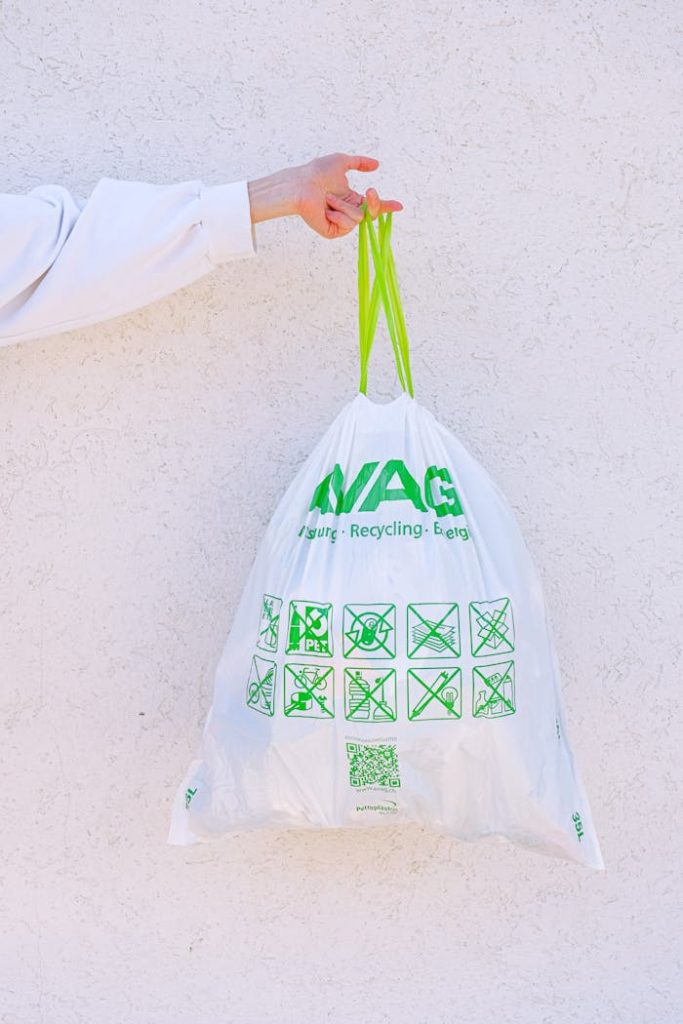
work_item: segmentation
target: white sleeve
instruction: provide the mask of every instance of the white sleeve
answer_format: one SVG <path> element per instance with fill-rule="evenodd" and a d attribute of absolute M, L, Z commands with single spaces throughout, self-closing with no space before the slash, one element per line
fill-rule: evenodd
<path fill-rule="evenodd" d="M 168 185 L 101 178 L 87 200 L 73 197 L 63 186 L 42 185 L 25 194 L 0 194 L 0 346 L 81 327 L 137 309 L 190 283 L 225 261 L 257 255 L 257 245 L 246 180 L 208 186 L 196 180 Z"/>

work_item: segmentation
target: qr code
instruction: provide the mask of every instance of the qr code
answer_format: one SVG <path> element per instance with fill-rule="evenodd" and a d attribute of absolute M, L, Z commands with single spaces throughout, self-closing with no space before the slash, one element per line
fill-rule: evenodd
<path fill-rule="evenodd" d="M 400 787 L 399 769 L 396 744 L 369 744 L 346 742 L 346 749 L 349 762 L 350 784 L 354 787 L 373 785 Z"/>

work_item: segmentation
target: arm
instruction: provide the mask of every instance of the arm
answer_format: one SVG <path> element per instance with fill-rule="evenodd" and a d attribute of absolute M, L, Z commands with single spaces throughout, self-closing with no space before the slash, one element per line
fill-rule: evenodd
<path fill-rule="evenodd" d="M 43 184 L 24 195 L 0 194 L 0 347 L 42 335 L 82 327 L 132 311 L 185 286 L 226 261 L 257 255 L 255 223 L 296 213 L 317 233 L 332 240 L 351 232 L 363 217 L 359 206 L 366 197 L 371 215 L 403 208 L 397 201 L 381 200 L 372 187 L 365 197 L 348 186 L 347 171 L 374 171 L 380 163 L 375 158 L 335 153 L 255 180 L 208 186 L 197 180 L 165 185 L 101 178 L 88 199 L 74 198 L 64 187 Z"/>
<path fill-rule="evenodd" d="M 134 310 L 190 283 L 225 261 L 256 255 L 257 249 L 246 181 L 208 187 L 198 180 L 163 186 L 101 178 L 88 199 L 75 198 L 63 187 L 43 184 L 24 195 L 0 194 L 0 346 L 84 326 Z"/>

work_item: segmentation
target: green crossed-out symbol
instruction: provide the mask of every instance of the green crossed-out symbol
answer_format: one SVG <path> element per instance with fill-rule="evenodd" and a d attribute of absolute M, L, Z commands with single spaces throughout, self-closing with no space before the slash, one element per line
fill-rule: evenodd
<path fill-rule="evenodd" d="M 261 617 L 257 642 L 257 646 L 266 650 L 273 651 L 277 650 L 281 606 L 283 600 L 268 594 L 263 594 Z"/>
<path fill-rule="evenodd" d="M 460 652 L 447 637 L 445 628 L 446 620 L 455 612 L 457 623 L 458 619 L 458 603 L 452 603 L 445 612 L 436 622 L 426 618 L 417 610 L 418 606 L 412 604 L 408 606 L 408 618 L 412 613 L 421 623 L 425 627 L 425 631 L 415 646 L 409 652 L 410 658 L 415 658 L 420 648 L 426 645 L 430 646 L 429 641 L 438 641 L 444 650 L 448 648 L 451 654 L 444 654 L 443 657 L 460 657 Z M 435 655 L 424 655 L 426 659 Z M 408 640 L 410 644 L 410 631 Z"/>
<path fill-rule="evenodd" d="M 486 712 L 488 708 L 494 709 L 496 705 L 500 703 L 509 710 L 501 712 L 505 715 L 515 713 L 516 709 L 513 703 L 501 692 L 501 688 L 508 682 L 514 688 L 514 661 L 500 663 L 474 667 L 473 672 L 473 716 L 478 717 L 489 717 Z M 485 696 L 484 702 L 477 707 L 476 700 L 477 676 L 491 692 L 487 695 L 485 690 L 480 692 Z M 484 670 L 490 674 L 484 674 Z"/>
<path fill-rule="evenodd" d="M 367 703 L 369 709 L 371 701 L 389 720 L 395 720 L 397 714 L 384 700 L 375 696 L 378 690 L 381 690 L 389 679 L 395 676 L 395 669 L 389 669 L 384 676 L 379 675 L 375 681 L 375 685 L 370 689 L 371 684 L 367 685 L 361 674 L 362 669 L 346 669 L 347 681 L 360 689 L 362 694 L 361 698 L 354 706 L 349 693 L 349 704 L 347 717 L 350 721 L 355 718 L 362 707 Z"/>
<path fill-rule="evenodd" d="M 457 668 L 440 670 L 434 685 L 434 688 L 419 675 L 417 670 L 413 669 L 408 670 L 409 679 L 413 679 L 417 682 L 427 691 L 412 709 L 408 708 L 408 719 L 414 720 L 420 717 L 428 706 L 435 700 L 439 702 L 448 713 L 449 717 L 461 718 L 461 712 L 456 710 L 455 703 L 459 690 L 461 670 Z M 453 680 L 457 680 L 458 685 L 454 687 L 455 695 L 452 702 L 445 697 L 443 692 Z"/>
<path fill-rule="evenodd" d="M 348 657 L 353 655 L 354 651 L 359 650 L 365 655 L 372 651 L 385 651 L 388 657 L 394 657 L 395 652 L 387 643 L 394 629 L 394 625 L 387 620 L 395 613 L 395 607 L 392 603 L 388 605 L 377 605 L 355 606 L 362 610 L 355 610 L 354 606 L 344 605 L 344 639 L 349 642 L 349 647 L 345 646 L 344 655 Z M 351 624 L 346 628 L 346 617 L 347 613 L 351 618 Z M 385 608 L 384 612 L 375 609 Z M 374 656 L 381 657 L 381 653 Z"/>
<path fill-rule="evenodd" d="M 495 652 L 500 647 L 506 647 L 510 651 L 514 650 L 514 639 L 511 603 L 509 598 L 502 598 L 494 602 L 470 602 L 472 653 L 476 656 L 484 647 L 489 649 L 483 653 L 490 653 L 492 648 Z M 492 605 L 493 610 L 489 610 Z"/>
<path fill-rule="evenodd" d="M 275 681 L 276 665 L 272 662 L 254 656 L 249 680 L 247 686 L 247 705 L 255 710 L 272 716 L 274 712 L 273 694 Z M 264 676 L 259 675 L 263 667 L 267 667 Z M 257 706 L 262 700 L 264 708 Z"/>
<path fill-rule="evenodd" d="M 324 697 L 320 697 L 315 691 L 322 688 L 328 677 L 333 674 L 332 666 L 315 666 L 286 664 L 285 673 L 289 672 L 294 678 L 298 687 L 297 694 L 304 694 L 317 704 L 323 713 L 323 717 L 334 718 L 334 711 L 329 708 Z M 286 716 L 292 716 L 298 711 L 305 710 L 302 706 L 300 697 L 295 694 L 287 705 L 286 694 L 284 712 Z M 314 678 L 309 680 L 306 673 L 315 672 Z"/>

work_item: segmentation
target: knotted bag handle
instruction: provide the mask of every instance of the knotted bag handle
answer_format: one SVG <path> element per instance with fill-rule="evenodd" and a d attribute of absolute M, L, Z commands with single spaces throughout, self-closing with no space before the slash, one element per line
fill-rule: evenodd
<path fill-rule="evenodd" d="M 394 353 L 398 376 L 402 389 L 413 397 L 413 385 L 410 365 L 409 344 L 401 302 L 391 244 L 392 212 L 377 215 L 378 226 L 376 230 L 365 200 L 361 206 L 364 216 L 358 227 L 358 276 L 360 371 L 359 391 L 366 394 L 368 365 L 378 318 L 380 298 L 382 302 Z M 374 266 L 374 282 L 370 291 L 368 239 Z"/>

